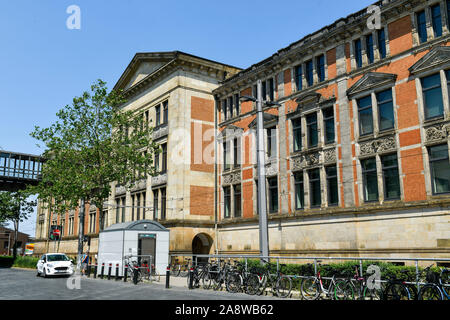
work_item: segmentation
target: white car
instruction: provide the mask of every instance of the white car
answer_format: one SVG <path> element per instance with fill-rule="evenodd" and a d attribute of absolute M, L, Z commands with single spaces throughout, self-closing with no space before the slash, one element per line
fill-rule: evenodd
<path fill-rule="evenodd" d="M 65 254 L 61 253 L 48 253 L 43 255 L 40 259 L 37 264 L 37 276 L 43 275 L 43 277 L 51 276 L 56 275 L 72 275 L 74 272 L 74 267 L 71 259 L 68 258 Z"/>

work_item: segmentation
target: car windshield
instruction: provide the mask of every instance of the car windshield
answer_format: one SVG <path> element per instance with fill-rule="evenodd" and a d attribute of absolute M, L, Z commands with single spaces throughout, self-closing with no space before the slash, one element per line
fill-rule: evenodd
<path fill-rule="evenodd" d="M 56 254 L 54 255 L 47 255 L 47 261 L 51 262 L 58 261 L 69 261 L 69 258 L 65 255 L 60 254 Z"/>

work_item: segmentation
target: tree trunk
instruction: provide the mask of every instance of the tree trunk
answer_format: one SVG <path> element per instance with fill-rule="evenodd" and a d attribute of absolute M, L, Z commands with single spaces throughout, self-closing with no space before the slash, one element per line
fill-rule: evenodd
<path fill-rule="evenodd" d="M 13 258 L 15 261 L 17 254 L 17 244 L 18 234 L 19 220 L 15 220 L 14 223 L 14 237 L 13 254 Z"/>
<path fill-rule="evenodd" d="M 78 254 L 77 265 L 77 269 L 80 273 L 81 269 L 81 262 L 83 251 L 84 230 L 85 214 L 85 199 L 81 199 L 81 202 L 79 212 L 79 226 L 78 247 Z"/>

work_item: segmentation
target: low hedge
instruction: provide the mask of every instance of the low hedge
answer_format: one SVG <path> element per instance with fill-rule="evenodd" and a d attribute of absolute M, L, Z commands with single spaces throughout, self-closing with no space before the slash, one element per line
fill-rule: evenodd
<path fill-rule="evenodd" d="M 0 267 L 9 268 L 13 266 L 14 262 L 14 260 L 12 256 L 0 256 Z"/>
<path fill-rule="evenodd" d="M 38 257 L 22 256 L 17 256 L 15 260 L 12 256 L 0 256 L 0 267 L 4 267 L 8 268 L 15 267 L 26 268 L 35 269 L 37 263 L 39 259 Z"/>

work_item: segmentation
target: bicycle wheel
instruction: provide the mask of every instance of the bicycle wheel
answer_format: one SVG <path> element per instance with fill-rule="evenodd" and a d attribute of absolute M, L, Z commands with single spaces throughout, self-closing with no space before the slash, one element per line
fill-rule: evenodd
<path fill-rule="evenodd" d="M 275 288 L 277 296 L 278 296 L 282 298 L 286 298 L 290 295 L 292 288 L 292 279 L 286 276 L 281 276 L 278 280 L 275 286 Z"/>
<path fill-rule="evenodd" d="M 202 278 L 201 277 L 202 288 L 206 290 L 210 289 L 212 285 L 213 280 L 211 274 L 209 272 L 205 272 Z"/>
<path fill-rule="evenodd" d="M 302 297 L 306 300 L 316 300 L 319 298 L 320 294 L 320 290 L 317 278 L 304 278 L 302 281 L 300 290 L 301 292 Z"/>
<path fill-rule="evenodd" d="M 235 293 L 239 291 L 242 283 L 242 278 L 240 274 L 236 273 L 232 273 L 228 275 L 226 283 L 226 287 L 227 291 L 231 293 Z"/>
<path fill-rule="evenodd" d="M 334 290 L 334 298 L 337 300 L 355 300 L 354 288 L 351 282 L 347 280 L 339 280 L 338 282 L 337 280 Z"/>
<path fill-rule="evenodd" d="M 418 299 L 421 300 L 444 300 L 443 294 L 442 293 L 438 286 L 437 286 L 433 284 L 425 284 L 420 290 Z"/>
<path fill-rule="evenodd" d="M 385 291 L 383 295 L 385 301 L 386 300 L 410 300 L 410 293 L 407 287 L 404 285 L 400 283 L 392 283 L 387 286 Z"/>
<path fill-rule="evenodd" d="M 377 289 L 370 289 L 367 287 L 365 287 L 363 293 L 363 300 L 382 300 L 382 291 Z"/>
<path fill-rule="evenodd" d="M 255 274 L 251 274 L 249 275 L 248 275 L 245 288 L 245 292 L 250 295 L 254 295 L 258 292 L 259 288 L 260 285 L 258 276 Z"/>
<path fill-rule="evenodd" d="M 142 274 L 140 270 L 134 270 L 133 273 L 133 283 L 136 285 L 140 282 L 142 281 Z"/>
<path fill-rule="evenodd" d="M 189 269 L 188 266 L 184 266 L 183 268 L 180 268 L 179 275 L 181 277 L 187 277 L 189 273 Z"/>
<path fill-rule="evenodd" d="M 440 277 L 441 289 L 446 295 L 448 298 L 450 295 L 450 270 L 448 269 L 443 269 L 441 272 Z"/>

